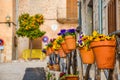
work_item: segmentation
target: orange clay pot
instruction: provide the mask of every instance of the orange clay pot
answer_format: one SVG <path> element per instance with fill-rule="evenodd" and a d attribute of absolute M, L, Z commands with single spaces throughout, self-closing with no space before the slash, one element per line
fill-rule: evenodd
<path fill-rule="evenodd" d="M 58 55 L 59 53 L 60 57 L 66 57 L 66 55 L 63 50 L 64 49 L 60 48 L 58 50 Z"/>
<path fill-rule="evenodd" d="M 67 76 L 66 75 L 65 80 L 79 80 L 79 77 L 77 76 Z"/>
<path fill-rule="evenodd" d="M 53 68 L 55 71 L 59 71 L 60 70 L 60 66 L 58 64 L 54 64 L 53 67 Z"/>
<path fill-rule="evenodd" d="M 62 48 L 65 53 L 67 54 L 71 51 L 69 50 L 68 49 L 68 48 L 65 42 L 62 42 L 61 45 Z"/>
<path fill-rule="evenodd" d="M 114 68 L 115 60 L 115 55 L 116 41 L 94 41 L 96 42 L 92 42 L 90 45 L 93 50 L 95 56 L 97 67 L 100 69 L 113 69 Z"/>
<path fill-rule="evenodd" d="M 48 66 L 50 70 L 53 70 L 53 66 L 51 65 Z"/>
<path fill-rule="evenodd" d="M 65 42 L 69 50 L 73 50 L 76 49 L 76 42 L 75 37 L 71 36 L 65 36 Z"/>
<path fill-rule="evenodd" d="M 52 55 L 53 49 L 50 47 L 48 47 L 47 50 L 47 55 L 48 57 L 51 53 Z"/>
<path fill-rule="evenodd" d="M 87 50 L 83 47 L 84 48 L 79 48 L 80 53 L 82 61 L 84 64 L 93 64 L 95 62 L 94 57 L 94 55 L 92 49 Z"/>
<path fill-rule="evenodd" d="M 54 54 L 58 54 L 58 50 L 53 51 L 56 53 Z"/>

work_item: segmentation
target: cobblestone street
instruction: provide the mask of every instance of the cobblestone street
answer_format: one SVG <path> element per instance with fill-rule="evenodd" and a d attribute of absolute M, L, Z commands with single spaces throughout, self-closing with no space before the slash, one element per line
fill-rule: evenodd
<path fill-rule="evenodd" d="M 0 63 L 0 80 L 22 80 L 25 73 L 25 69 L 31 67 L 29 68 L 42 67 L 46 67 L 46 63 L 47 65 L 46 60 L 42 61 L 37 60 L 39 61 L 35 60 L 34 61 L 22 62 L 16 62 L 18 61 L 14 62 L 16 61 L 9 63 Z"/>

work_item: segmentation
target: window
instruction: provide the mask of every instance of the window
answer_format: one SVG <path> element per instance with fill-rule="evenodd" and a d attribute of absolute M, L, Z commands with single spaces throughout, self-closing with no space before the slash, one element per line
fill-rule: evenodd
<path fill-rule="evenodd" d="M 78 8 L 77 0 L 67 0 L 66 4 L 67 2 L 67 10 L 66 8 L 67 12 L 66 10 L 67 14 L 67 19 L 78 19 L 78 11 L 77 6 Z"/>
<path fill-rule="evenodd" d="M 108 33 L 110 33 L 116 30 L 116 0 L 110 0 L 109 4 L 108 5 Z"/>

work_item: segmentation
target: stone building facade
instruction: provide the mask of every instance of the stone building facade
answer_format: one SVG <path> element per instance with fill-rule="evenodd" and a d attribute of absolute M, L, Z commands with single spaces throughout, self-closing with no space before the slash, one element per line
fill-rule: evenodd
<path fill-rule="evenodd" d="M 54 38 L 57 36 L 57 32 L 61 31 L 59 30 L 65 28 L 65 29 L 72 28 L 76 28 L 78 25 L 78 17 L 75 15 L 78 15 L 77 2 L 79 0 L 60 0 L 62 1 L 56 0 L 16 0 L 1 0 L 0 6 L 0 14 L 3 16 L 0 16 L 0 22 L 6 22 L 6 16 L 10 16 L 11 20 L 11 27 L 7 27 L 9 26 L 5 23 L 0 23 L 0 38 L 1 38 L 5 41 L 4 48 L 1 53 L 2 53 L 5 55 L 4 60 L 9 61 L 17 58 L 21 55 L 23 50 L 29 48 L 29 40 L 26 38 L 16 37 L 15 31 L 19 28 L 18 19 L 19 15 L 23 13 L 28 13 L 31 15 L 38 14 L 36 13 L 43 14 L 45 19 L 45 20 L 44 24 L 40 26 L 41 30 L 47 31 L 46 32 L 45 36 L 48 36 L 50 40 L 50 38 Z M 106 34 L 108 34 L 108 8 L 109 2 L 112 0 L 101 0 L 102 2 L 101 13 L 102 11 L 102 17 L 99 13 L 99 0 L 80 0 L 82 3 L 82 10 L 81 8 L 82 16 L 82 31 L 86 34 L 91 34 L 93 30 L 101 31 Z M 120 0 L 115 0 L 116 4 L 116 30 L 119 30 L 120 26 Z M 40 43 L 42 46 L 42 48 L 45 44 L 40 41 Z M 68 4 L 71 4 L 75 7 L 68 6 Z M 101 17 L 102 22 L 101 21 L 101 26 L 99 19 Z M 70 16 L 72 16 L 71 19 L 70 18 L 69 20 Z M 75 13 L 71 13 L 73 12 L 77 12 Z M 73 4 L 71 3 L 74 3 L 74 6 Z M 67 9 L 70 8 L 72 9 Z M 72 11 L 75 10 L 77 11 Z M 71 10 L 72 12 L 70 12 Z M 72 14 L 74 15 L 71 15 Z"/>
<path fill-rule="evenodd" d="M 40 26 L 40 29 L 44 31 L 46 31 L 45 37 L 46 36 L 48 36 L 50 40 L 50 38 L 55 38 L 57 37 L 57 33 L 62 29 L 75 28 L 77 27 L 77 22 L 73 22 L 73 21 L 70 22 L 66 20 L 67 18 L 67 0 L 60 0 L 62 1 L 56 0 L 41 0 L 43 1 L 39 0 L 17 0 L 19 1 L 18 4 L 19 2 L 18 7 L 18 15 L 19 15 L 26 12 L 32 15 L 37 14 L 37 13 L 45 15 L 44 16 L 44 20 L 45 18 L 44 24 Z M 28 49 L 29 47 L 29 40 L 26 38 L 22 39 L 24 38 L 18 38 L 18 51 L 19 57 L 24 49 Z M 44 43 L 42 43 L 42 46 L 44 46 Z M 73 0 L 76 1 L 78 0 Z M 77 7 L 77 2 L 76 5 Z M 72 22 L 74 23 L 71 23 Z M 25 44 L 27 45 L 24 45 Z"/>
<path fill-rule="evenodd" d="M 13 0 L 1 0 L 0 3 L 0 16 L 1 14 L 0 19 L 0 39 L 3 39 L 4 41 L 4 46 L 3 44 L 4 48 L 3 50 L 0 50 L 1 52 L 0 51 L 0 56 L 2 56 L 2 61 L 7 61 L 5 62 L 10 61 L 12 60 L 12 56 L 13 56 L 16 54 L 12 52 L 16 51 L 15 50 L 14 40 L 15 32 L 15 23 L 14 25 L 15 21 L 15 17 L 16 19 L 15 13 L 16 15 L 15 9 L 14 5 L 15 7 L 15 1 Z M 9 16 L 10 18 L 10 26 L 5 22 L 7 22 L 6 17 Z"/>
<path fill-rule="evenodd" d="M 110 12 L 109 11 L 108 9 L 110 5 L 114 4 L 115 6 L 113 8 L 117 7 L 116 8 L 116 10 L 111 12 L 115 12 L 112 16 L 115 15 L 113 16 L 117 19 L 113 20 L 117 22 L 113 23 L 114 24 L 117 26 L 113 26 L 117 29 L 115 30 L 119 30 L 120 26 L 119 22 L 120 24 L 120 0 L 81 0 L 82 4 L 82 11 L 81 9 L 82 13 L 82 29 L 85 34 L 91 34 L 93 30 L 97 30 L 98 31 L 106 34 L 110 33 L 108 27 L 109 29 L 109 20 L 112 20 L 108 18 L 108 14 L 112 13 Z M 101 12 L 100 10 L 101 8 Z"/>
<path fill-rule="evenodd" d="M 2 50 L 2 54 L 4 54 L 4 61 L 7 62 L 12 60 L 13 59 L 18 59 L 21 55 L 23 50 L 29 48 L 29 42 L 28 38 L 18 37 L 17 36 L 15 33 L 18 28 L 19 28 L 18 17 L 23 13 L 29 13 L 30 15 L 39 14 L 43 14 L 45 19 L 44 24 L 40 26 L 40 29 L 47 32 L 46 33 L 45 36 L 48 36 L 50 40 L 50 38 L 55 38 L 57 37 L 57 33 L 62 29 L 75 28 L 78 26 L 77 9 L 77 0 L 43 0 L 0 0 L 0 14 L 1 14 L 0 18 L 0 22 L 6 22 L 5 18 L 7 17 L 5 16 L 10 16 L 11 20 L 11 27 L 9 27 L 5 24 L 7 23 L 0 24 L 0 38 L 4 39 L 5 43 L 4 48 L 4 50 Z M 41 40 L 40 38 L 38 44 L 42 45 L 42 48 L 45 45 Z M 68 3 L 70 3 L 76 7 L 72 8 L 70 4 L 69 5 L 68 7 Z M 76 10 L 77 11 L 68 12 L 72 10 Z M 75 12 L 77 12 L 73 15 L 70 15 Z M 70 10 L 66 10 L 69 8 L 71 8 Z M 69 12 L 70 14 L 69 16 L 68 14 Z M 69 17 L 72 16 L 72 18 Z M 74 2 L 69 2 L 72 1 Z"/>
<path fill-rule="evenodd" d="M 93 33 L 91 32 L 94 30 L 96 30 L 101 33 L 108 34 L 114 31 L 119 30 L 120 30 L 120 0 L 81 0 L 81 4 L 82 20 L 82 30 L 84 33 L 89 35 Z M 114 76 L 114 80 L 119 80 L 119 76 L 120 76 L 119 74 L 118 61 L 116 61 L 115 70 L 114 70 L 115 75 L 112 76 Z M 101 75 L 101 80 L 106 80 L 105 75 L 103 70 L 101 70 L 100 77 Z M 91 72 L 91 74 L 95 74 L 93 73 Z M 95 70 L 94 68 L 93 71 Z M 99 2 L 100 1 L 102 2 Z"/>

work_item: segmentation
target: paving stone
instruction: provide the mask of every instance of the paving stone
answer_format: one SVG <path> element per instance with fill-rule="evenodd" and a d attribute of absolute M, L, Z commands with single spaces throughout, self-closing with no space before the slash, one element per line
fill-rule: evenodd
<path fill-rule="evenodd" d="M 25 72 L 26 68 L 38 68 L 38 71 L 40 67 L 46 68 L 47 64 L 47 63 L 46 59 L 45 61 L 38 61 L 36 60 L 34 61 L 20 62 L 16 61 L 18 62 L 4 63 L 0 63 L 0 80 L 23 80 L 23 79 Z"/>

